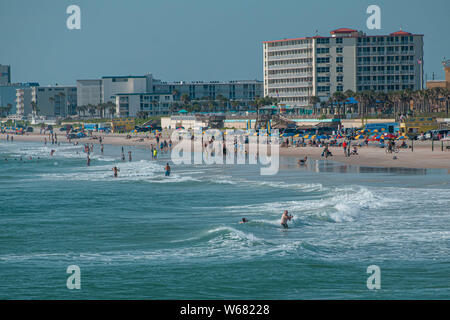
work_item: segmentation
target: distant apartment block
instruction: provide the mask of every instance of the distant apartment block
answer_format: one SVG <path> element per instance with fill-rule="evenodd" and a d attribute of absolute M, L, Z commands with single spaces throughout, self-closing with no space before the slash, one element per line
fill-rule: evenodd
<path fill-rule="evenodd" d="M 6 84 L 0 85 L 0 106 L 7 107 L 9 107 L 6 113 L 6 115 L 16 114 L 16 98 L 17 100 L 16 91 L 18 89 L 23 89 L 32 87 L 37 86 L 39 86 L 39 83 L 9 83 L 11 84 Z"/>
<path fill-rule="evenodd" d="M 16 90 L 16 99 L 17 115 L 26 116 L 32 114 L 32 102 L 36 103 L 38 111 L 38 115 L 49 117 L 60 117 L 64 118 L 70 115 L 76 114 L 77 98 L 77 88 L 73 86 L 50 86 L 48 87 L 34 87 Z"/>
<path fill-rule="evenodd" d="M 77 80 L 77 106 L 97 105 L 103 102 L 102 85 L 102 80 Z"/>
<path fill-rule="evenodd" d="M 183 95 L 187 95 L 191 101 L 196 100 L 209 99 L 216 100 L 220 96 L 233 101 L 237 101 L 244 106 L 253 101 L 255 97 L 263 95 L 263 82 L 255 80 L 233 81 L 212 81 L 208 82 L 198 81 L 187 82 L 183 81 L 175 82 L 166 82 L 153 78 L 152 74 L 147 74 L 143 76 L 107 76 L 97 80 L 78 80 L 77 85 L 78 105 L 97 104 L 101 103 L 112 102 L 116 103 L 116 116 L 135 116 L 138 111 L 145 111 L 152 115 L 165 115 L 169 114 L 171 105 L 175 102 L 180 102 Z"/>
<path fill-rule="evenodd" d="M 10 83 L 11 83 L 11 75 L 10 66 L 8 65 L 1 65 L 0 63 L 0 85 L 6 85 Z"/>
<path fill-rule="evenodd" d="M 170 111 L 170 108 L 173 102 L 173 93 L 128 93 L 126 94 L 116 94 L 116 115 L 119 117 L 124 117 L 135 116 L 141 111 L 147 112 L 150 116 L 159 115 L 168 115 Z"/>
<path fill-rule="evenodd" d="M 299 107 L 309 106 L 309 98 L 314 95 L 324 100 L 337 91 L 344 92 L 351 89 L 353 92 L 370 90 L 387 92 L 408 89 L 417 90 L 423 87 L 423 35 L 399 31 L 386 35 L 368 36 L 362 32 L 352 29 L 343 28 L 331 31 L 331 36 L 327 37 L 316 36 L 263 42 L 264 68 L 264 95 L 278 98 L 280 103 L 288 106 Z"/>

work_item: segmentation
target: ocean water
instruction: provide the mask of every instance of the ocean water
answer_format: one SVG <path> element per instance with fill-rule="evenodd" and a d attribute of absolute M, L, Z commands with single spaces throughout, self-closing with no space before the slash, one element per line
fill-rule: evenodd
<path fill-rule="evenodd" d="M 447 170 L 389 169 L 347 166 L 330 161 L 310 161 L 308 166 L 299 168 L 293 158 L 282 158 L 280 172 L 274 176 L 260 176 L 257 165 L 224 166 L 210 165 L 172 166 L 172 175 L 164 178 L 164 166 L 170 155 L 161 153 L 159 161 L 151 161 L 149 149 L 125 146 L 125 153 L 132 150 L 133 162 L 120 162 L 120 147 L 105 145 L 105 155 L 100 155 L 97 145 L 88 168 L 81 146 L 64 145 L 53 147 L 37 143 L 25 143 L 0 141 L 0 299 L 450 299 L 450 175 Z M 81 271 L 81 290 L 69 290 L 66 285 L 68 265 L 78 265 Z M 369 290 L 366 285 L 369 265 L 378 265 L 381 271 L 381 290 Z M 279 226 L 281 214 L 286 208 L 294 217 L 287 231 Z M 116 164 L 120 169 L 119 178 L 113 178 L 111 168 Z M 238 224 L 244 216 L 250 221 L 246 224 Z M 57 150 L 52 158 L 49 154 L 52 148 Z"/>

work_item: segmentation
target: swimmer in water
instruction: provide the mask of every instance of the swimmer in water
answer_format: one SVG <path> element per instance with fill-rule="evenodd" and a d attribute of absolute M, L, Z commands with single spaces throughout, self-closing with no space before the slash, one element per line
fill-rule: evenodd
<path fill-rule="evenodd" d="M 238 223 L 242 224 L 246 223 L 249 221 L 245 218 L 241 218 L 243 219 Z"/>
<path fill-rule="evenodd" d="M 287 210 L 286 209 L 282 215 L 281 220 L 281 225 L 282 225 L 284 229 L 288 229 L 288 225 L 287 222 L 291 220 L 294 217 L 291 215 L 289 215 Z"/>
<path fill-rule="evenodd" d="M 87 157 L 87 166 L 90 166 L 90 158 L 88 154 Z"/>
<path fill-rule="evenodd" d="M 51 156 L 54 156 L 52 155 L 56 152 L 55 151 L 53 148 L 50 153 Z"/>
<path fill-rule="evenodd" d="M 118 166 L 114 166 L 112 169 L 114 173 L 114 177 L 118 177 L 118 173 L 120 170 L 116 167 Z"/>

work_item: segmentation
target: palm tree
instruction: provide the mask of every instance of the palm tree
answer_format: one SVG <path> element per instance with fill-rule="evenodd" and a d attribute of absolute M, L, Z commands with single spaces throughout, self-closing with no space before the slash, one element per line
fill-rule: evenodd
<path fill-rule="evenodd" d="M 346 96 L 341 92 L 337 91 L 333 93 L 333 99 L 337 104 L 337 108 L 339 119 L 341 116 L 341 110 L 344 105 L 344 103 L 346 99 Z M 342 104 L 342 108 L 341 106 Z M 344 112 L 345 114 L 345 111 Z"/>
<path fill-rule="evenodd" d="M 36 117 L 37 117 L 39 110 L 39 109 L 36 102 L 35 101 L 31 101 L 32 114 Z"/>
<path fill-rule="evenodd" d="M 9 103 L 8 103 L 5 109 L 6 110 L 6 114 L 8 115 L 12 108 L 12 105 Z"/>
<path fill-rule="evenodd" d="M 190 96 L 188 94 L 184 93 L 181 97 L 181 99 L 180 99 L 183 105 L 185 105 L 187 108 L 188 103 L 189 105 L 190 100 Z"/>
<path fill-rule="evenodd" d="M 113 118 L 116 112 L 116 105 L 111 102 L 109 102 L 107 103 L 109 112 L 111 116 L 111 118 Z"/>
<path fill-rule="evenodd" d="M 320 98 L 316 96 L 310 96 L 309 99 L 309 104 L 312 106 L 313 114 L 317 113 L 316 112 L 316 106 L 319 102 L 320 104 Z"/>
<path fill-rule="evenodd" d="M 65 114 L 66 114 L 65 109 L 65 96 L 66 96 L 64 92 L 60 92 L 58 95 L 60 99 L 60 115 L 63 111 L 64 113 Z M 69 110 L 67 110 L 67 113 L 69 113 Z M 63 102 L 64 100 L 64 104 Z"/>
<path fill-rule="evenodd" d="M 88 104 L 87 108 L 89 113 L 90 113 L 91 117 L 92 118 L 93 118 L 96 112 L 96 106 L 91 104 Z"/>

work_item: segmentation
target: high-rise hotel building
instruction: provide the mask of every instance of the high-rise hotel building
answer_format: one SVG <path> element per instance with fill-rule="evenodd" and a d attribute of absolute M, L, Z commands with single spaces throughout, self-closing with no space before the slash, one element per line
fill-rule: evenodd
<path fill-rule="evenodd" d="M 423 35 L 413 34 L 403 31 L 394 32 L 389 35 L 368 36 L 362 32 L 352 29 L 343 28 L 331 31 L 331 37 L 316 36 L 263 42 L 264 66 L 264 95 L 278 98 L 280 104 L 295 107 L 304 107 L 309 105 L 309 98 L 314 95 L 325 101 L 336 91 L 344 92 L 350 90 L 355 92 L 368 90 L 389 92 L 407 89 L 417 90 L 423 87 Z"/>

